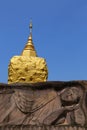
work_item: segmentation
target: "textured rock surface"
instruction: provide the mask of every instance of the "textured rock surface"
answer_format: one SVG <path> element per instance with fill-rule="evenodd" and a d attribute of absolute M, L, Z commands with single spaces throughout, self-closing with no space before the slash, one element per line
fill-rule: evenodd
<path fill-rule="evenodd" d="M 18 82 L 19 83 L 23 83 L 28 82 L 26 83 L 30 82 L 28 83 L 37 82 L 42 82 L 47 80 L 48 74 L 47 66 L 44 58 L 35 57 L 15 56 L 11 59 L 8 70 L 8 83 L 14 83 Z"/>

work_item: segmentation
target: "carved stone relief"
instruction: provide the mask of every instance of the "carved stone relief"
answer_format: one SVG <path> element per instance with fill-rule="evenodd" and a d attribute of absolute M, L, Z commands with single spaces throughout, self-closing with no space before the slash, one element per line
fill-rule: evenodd
<path fill-rule="evenodd" d="M 52 125 L 56 126 L 67 125 L 86 126 L 87 122 L 87 97 L 86 86 L 85 82 L 87 81 L 82 82 L 76 81 L 72 81 L 74 82 L 51 82 L 28 84 L 9 84 L 11 85 L 4 84 L 0 84 L 0 126 L 5 125 L 35 125 L 39 126 L 46 125 Z"/>

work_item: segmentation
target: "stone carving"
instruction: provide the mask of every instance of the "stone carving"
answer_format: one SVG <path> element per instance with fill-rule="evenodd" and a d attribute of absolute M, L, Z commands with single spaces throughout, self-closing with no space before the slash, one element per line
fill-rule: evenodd
<path fill-rule="evenodd" d="M 8 83 L 17 83 L 15 82 L 22 83 L 30 83 L 39 82 L 43 82 L 47 80 L 48 75 L 48 71 L 45 59 L 43 58 L 38 57 L 34 57 L 30 56 L 32 57 L 24 56 L 14 56 L 11 60 L 9 65 L 8 72 Z"/>
<path fill-rule="evenodd" d="M 87 122 L 87 106 L 86 102 L 87 98 L 86 85 L 87 81 L 75 81 L 71 82 L 45 82 L 41 83 L 23 84 L 9 84 L 11 85 L 5 84 L 0 84 L 0 126 L 5 125 L 36 125 L 38 126 L 47 125 L 45 126 L 50 125 L 58 126 L 65 125 L 86 126 Z"/>

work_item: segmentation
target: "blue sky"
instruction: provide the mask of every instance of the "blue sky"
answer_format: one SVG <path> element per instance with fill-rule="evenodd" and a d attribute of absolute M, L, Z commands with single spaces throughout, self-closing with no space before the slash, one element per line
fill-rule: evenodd
<path fill-rule="evenodd" d="M 8 74 L 8 66 L 10 58 L 15 55 L 20 55 L 20 54 L 24 47 L 27 41 L 27 39 L 29 35 L 29 22 L 31 18 L 33 22 L 33 41 L 39 57 L 43 57 L 46 59 L 48 67 L 49 73 L 48 80 L 65 80 L 63 81 L 72 80 L 86 80 L 87 78 L 87 0 L 13 0 L 15 1 L 9 0 L 0 0 L 0 82 L 7 82 Z"/>

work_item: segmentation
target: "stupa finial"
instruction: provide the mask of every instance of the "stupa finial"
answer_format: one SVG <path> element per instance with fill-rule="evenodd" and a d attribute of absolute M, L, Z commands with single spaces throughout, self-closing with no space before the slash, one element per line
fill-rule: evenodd
<path fill-rule="evenodd" d="M 30 30 L 30 34 L 28 38 L 27 44 L 25 45 L 24 50 L 23 50 L 21 55 L 24 56 L 31 56 L 36 57 L 37 56 L 36 51 L 33 44 L 32 35 L 32 22 L 31 20 L 29 26 Z"/>
<path fill-rule="evenodd" d="M 32 34 L 32 30 L 33 26 L 32 24 L 32 20 L 30 20 L 29 29 L 30 27 L 30 34 Z"/>

